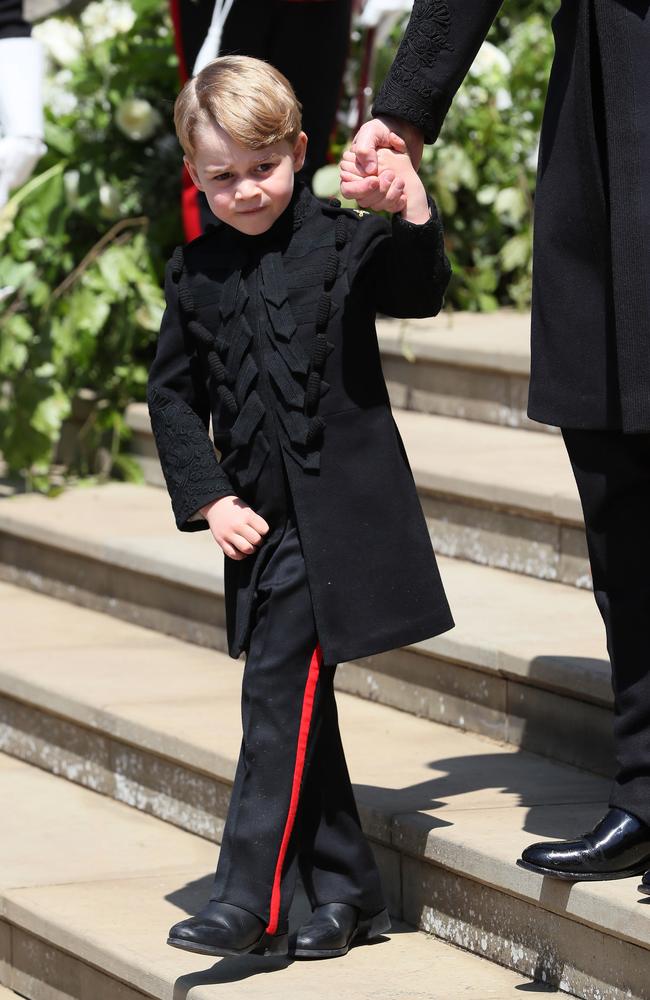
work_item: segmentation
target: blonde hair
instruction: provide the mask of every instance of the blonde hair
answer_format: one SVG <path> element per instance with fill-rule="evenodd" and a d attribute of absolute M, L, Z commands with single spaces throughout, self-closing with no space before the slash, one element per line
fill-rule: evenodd
<path fill-rule="evenodd" d="M 301 106 L 291 85 L 284 75 L 268 63 L 252 57 L 233 55 L 216 58 L 185 84 L 174 104 L 174 124 L 179 141 L 189 159 L 193 159 L 195 154 L 195 135 L 199 128 L 216 124 L 220 126 L 236 141 L 252 149 L 258 149 L 285 140 L 295 144 L 301 131 Z"/>

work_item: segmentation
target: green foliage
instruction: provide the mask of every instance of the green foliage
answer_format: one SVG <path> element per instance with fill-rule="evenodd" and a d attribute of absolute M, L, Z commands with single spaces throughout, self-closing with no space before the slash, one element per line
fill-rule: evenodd
<path fill-rule="evenodd" d="M 179 212 L 181 153 L 172 130 L 171 113 L 178 80 L 170 23 L 158 0 L 104 0 L 89 5 L 78 20 L 52 17 L 34 30 L 50 55 L 45 91 L 47 152 L 37 167 L 38 173 L 15 194 L 0 213 L 0 449 L 11 473 L 24 477 L 29 487 L 51 492 L 59 482 L 83 476 L 115 474 L 132 479 L 140 475 L 132 462 L 120 455 L 120 447 L 130 434 L 122 415 L 130 400 L 144 398 L 148 363 L 164 305 L 161 284 L 164 263 L 174 245 L 182 240 Z M 58 454 L 63 423 L 72 416 L 82 424 L 75 451 L 63 458 Z"/>

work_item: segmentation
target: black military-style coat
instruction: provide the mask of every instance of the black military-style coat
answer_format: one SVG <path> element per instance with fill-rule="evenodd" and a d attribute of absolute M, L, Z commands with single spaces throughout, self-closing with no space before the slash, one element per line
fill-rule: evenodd
<path fill-rule="evenodd" d="M 539 421 L 574 428 L 621 428 L 629 433 L 650 430 L 650 0 L 564 0 L 553 20 L 555 51 L 542 128 L 535 206 L 532 323 L 532 358 L 529 415 Z M 391 71 L 373 106 L 373 115 L 396 115 L 422 128 L 427 142 L 435 142 L 450 103 L 501 5 L 501 0 L 415 0 L 411 19 Z"/>
<path fill-rule="evenodd" d="M 220 223 L 175 253 L 166 268 L 166 308 L 148 381 L 147 398 L 154 434 L 178 529 L 189 532 L 209 527 L 199 509 L 213 499 L 234 493 L 268 521 L 271 529 L 257 552 L 240 561 L 224 560 L 229 650 L 234 657 L 247 647 L 259 573 L 282 532 L 289 508 L 295 516 L 303 550 L 318 635 L 325 661 L 332 664 L 408 644 L 445 631 L 453 625 L 408 460 L 389 405 L 375 329 L 375 312 L 401 317 L 432 316 L 440 310 L 450 273 L 439 215 L 431 199 L 431 218 L 422 226 L 321 203 L 304 184 L 297 183 L 289 207 L 265 234 L 250 237 Z M 218 457 L 207 435 L 210 416 Z"/>

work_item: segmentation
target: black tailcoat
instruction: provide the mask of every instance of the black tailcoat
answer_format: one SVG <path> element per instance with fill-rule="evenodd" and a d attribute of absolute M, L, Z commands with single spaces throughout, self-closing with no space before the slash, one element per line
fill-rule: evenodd
<path fill-rule="evenodd" d="M 650 431 L 650 25 L 649 0 L 564 0 L 552 23 L 556 46 L 542 129 L 535 208 L 532 322 L 532 359 L 529 416 L 539 421 L 575 428 L 621 428 L 627 432 Z M 422 128 L 427 143 L 435 141 L 453 97 L 499 9 L 502 0 L 416 0 L 410 22 L 392 68 L 373 107 L 373 115 L 396 115 Z"/>
<path fill-rule="evenodd" d="M 397 317 L 433 316 L 439 311 L 450 274 L 437 207 L 430 199 L 431 219 L 421 226 L 321 203 L 299 182 L 288 207 L 267 233 L 250 237 L 220 223 L 174 254 L 167 267 L 165 285 L 167 305 L 146 392 L 151 421 L 178 529 L 188 531 L 208 528 L 198 510 L 210 500 L 230 494 L 239 496 L 268 521 L 271 530 L 256 553 L 240 561 L 225 559 L 229 650 L 234 657 L 247 646 L 257 578 L 282 531 L 288 508 L 294 508 L 304 555 L 319 639 L 327 664 L 351 659 L 422 640 L 453 626 L 408 460 L 389 405 L 375 329 L 376 310 Z M 218 460 L 207 431 L 211 415 Z"/>

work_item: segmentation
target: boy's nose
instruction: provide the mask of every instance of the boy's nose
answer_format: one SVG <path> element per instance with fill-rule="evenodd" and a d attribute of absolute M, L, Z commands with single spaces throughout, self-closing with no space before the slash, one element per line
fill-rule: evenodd
<path fill-rule="evenodd" d="M 257 193 L 257 187 L 253 180 L 245 179 L 239 185 L 235 192 L 235 200 L 239 202 L 253 198 Z"/>

